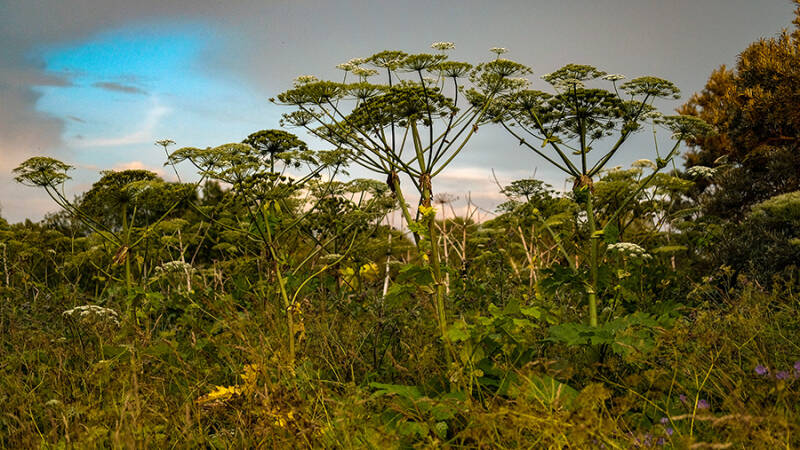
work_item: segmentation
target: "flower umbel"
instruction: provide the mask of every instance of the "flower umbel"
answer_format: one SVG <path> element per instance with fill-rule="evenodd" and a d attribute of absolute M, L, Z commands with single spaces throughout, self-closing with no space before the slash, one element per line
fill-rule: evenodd
<path fill-rule="evenodd" d="M 625 79 L 625 76 L 620 74 L 609 74 L 602 77 L 602 78 L 609 81 L 616 81 L 620 80 Z"/>
<path fill-rule="evenodd" d="M 82 305 L 70 309 L 63 312 L 62 315 L 85 324 L 110 324 L 116 326 L 120 326 L 119 316 L 117 312 L 112 309 L 103 307 L 96 305 Z"/>
<path fill-rule="evenodd" d="M 316 76 L 310 75 L 301 75 L 294 79 L 294 85 L 296 86 L 300 86 L 308 84 L 319 80 Z"/>
<path fill-rule="evenodd" d="M 455 44 L 452 42 L 433 42 L 435 43 L 431 44 L 431 48 L 442 51 L 450 50 L 455 48 Z"/>
<path fill-rule="evenodd" d="M 628 258 L 649 259 L 653 257 L 645 251 L 642 247 L 636 244 L 627 242 L 621 242 L 608 245 L 608 250 L 619 254 Z"/>
<path fill-rule="evenodd" d="M 710 167 L 702 166 L 694 166 L 687 169 L 687 174 L 694 178 L 710 178 L 715 175 L 716 169 Z"/>

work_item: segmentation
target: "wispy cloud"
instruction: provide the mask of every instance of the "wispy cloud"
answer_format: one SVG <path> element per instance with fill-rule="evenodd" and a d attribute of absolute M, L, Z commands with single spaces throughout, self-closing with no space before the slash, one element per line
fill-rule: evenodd
<path fill-rule="evenodd" d="M 127 85 L 115 82 L 96 82 L 91 85 L 94 87 L 110 91 L 132 94 L 138 94 L 143 95 L 147 93 L 143 90 L 135 86 Z"/>
<path fill-rule="evenodd" d="M 158 124 L 161 118 L 171 111 L 169 108 L 160 104 L 156 101 L 154 105 L 149 110 L 144 120 L 136 130 L 123 136 L 77 140 L 71 143 L 76 147 L 100 147 L 119 146 L 149 142 L 154 140 L 154 131 Z"/>

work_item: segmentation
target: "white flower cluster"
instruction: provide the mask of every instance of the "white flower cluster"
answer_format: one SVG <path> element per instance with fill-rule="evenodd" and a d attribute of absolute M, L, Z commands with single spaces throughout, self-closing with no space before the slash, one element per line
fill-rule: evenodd
<path fill-rule="evenodd" d="M 301 75 L 294 79 L 294 85 L 296 86 L 300 86 L 314 82 L 315 82 L 320 80 L 315 76 L 311 75 Z"/>
<path fill-rule="evenodd" d="M 608 245 L 608 250 L 614 252 L 618 253 L 626 257 L 633 258 L 637 258 L 645 260 L 653 258 L 652 256 L 645 251 L 642 247 L 636 244 L 627 242 L 621 242 Z"/>
<path fill-rule="evenodd" d="M 663 123 L 664 116 L 661 112 L 657 111 L 650 111 L 640 116 L 644 120 L 649 120 L 654 122 L 655 123 Z"/>
<path fill-rule="evenodd" d="M 378 74 L 377 70 L 358 67 L 357 66 L 350 70 L 354 74 L 365 78 L 371 76 Z"/>
<path fill-rule="evenodd" d="M 443 51 L 450 50 L 455 48 L 455 44 L 452 42 L 433 42 L 435 43 L 431 44 L 431 48 Z"/>
<path fill-rule="evenodd" d="M 687 174 L 694 178 L 709 178 L 713 177 L 717 170 L 714 168 L 703 166 L 694 166 L 687 169 Z"/>
<path fill-rule="evenodd" d="M 431 86 L 435 86 L 437 83 L 437 79 L 436 79 L 432 77 L 427 77 L 427 76 L 422 78 L 424 85 L 424 86 L 428 87 Z"/>
<path fill-rule="evenodd" d="M 192 272 L 196 270 L 190 264 L 182 261 L 171 261 L 162 264 L 154 269 L 158 273 L 162 273 L 185 272 L 187 271 Z"/>
<path fill-rule="evenodd" d="M 493 47 L 489 49 L 489 51 L 498 55 L 498 56 L 502 54 L 507 53 L 509 50 L 507 48 L 499 47 Z"/>
<path fill-rule="evenodd" d="M 366 58 L 353 58 L 346 62 L 337 65 L 336 68 L 348 72 L 358 68 L 360 65 L 366 62 Z"/>
<path fill-rule="evenodd" d="M 506 78 L 509 83 L 511 88 L 514 89 L 523 89 L 527 88 L 530 84 L 529 80 L 525 78 Z"/>
<path fill-rule="evenodd" d="M 118 313 L 114 310 L 96 305 L 81 305 L 65 311 L 61 315 L 86 323 L 89 322 L 105 322 L 110 323 L 116 326 L 120 325 Z"/>
<path fill-rule="evenodd" d="M 552 85 L 558 90 L 562 90 L 575 88 L 576 89 L 580 89 L 584 88 L 584 84 L 581 80 L 574 78 L 568 78 L 564 79 L 553 81 Z"/>
<path fill-rule="evenodd" d="M 602 77 L 602 78 L 609 81 L 616 81 L 621 80 L 626 78 L 624 75 L 620 74 L 609 74 Z"/>

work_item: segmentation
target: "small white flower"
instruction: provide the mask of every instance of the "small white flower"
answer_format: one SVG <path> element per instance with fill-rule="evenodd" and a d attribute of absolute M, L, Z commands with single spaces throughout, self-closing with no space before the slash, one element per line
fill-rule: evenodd
<path fill-rule="evenodd" d="M 357 66 L 348 62 L 344 62 L 346 63 L 340 63 L 335 67 L 346 72 L 352 71 L 352 70 L 356 68 Z"/>
<path fill-rule="evenodd" d="M 541 77 L 553 86 L 556 90 L 561 91 L 569 90 L 574 89 L 581 89 L 585 87 L 584 83 L 580 80 L 576 78 L 571 78 L 551 80 L 548 79 L 548 75 L 546 75 Z"/>
<path fill-rule="evenodd" d="M 642 115 L 642 119 L 645 120 L 651 120 L 655 122 L 659 122 L 663 119 L 664 115 L 661 112 L 657 111 L 651 111 Z"/>
<path fill-rule="evenodd" d="M 608 245 L 608 250 L 619 254 L 625 257 L 630 258 L 637 259 L 635 258 L 646 260 L 653 257 L 645 251 L 642 247 L 636 244 L 628 242 L 621 242 Z"/>
<path fill-rule="evenodd" d="M 435 43 L 431 44 L 431 48 L 443 51 L 450 50 L 455 48 L 455 44 L 452 42 L 433 42 Z"/>
<path fill-rule="evenodd" d="M 621 74 L 609 74 L 602 77 L 603 79 L 611 81 L 616 81 L 621 80 L 627 78 L 623 75 Z"/>
<path fill-rule="evenodd" d="M 525 89 L 531 84 L 530 81 L 525 78 L 508 78 L 507 80 L 509 83 L 511 88 L 514 89 Z"/>
<path fill-rule="evenodd" d="M 434 86 L 437 84 L 437 80 L 435 78 L 431 77 L 423 77 L 422 79 L 425 86 Z"/>
<path fill-rule="evenodd" d="M 103 307 L 96 305 L 81 305 L 65 311 L 61 315 L 72 318 L 77 320 L 84 324 L 99 323 L 109 323 L 116 326 L 120 325 L 118 313 L 112 309 Z"/>
<path fill-rule="evenodd" d="M 378 74 L 377 70 L 373 69 L 368 69 L 359 67 L 355 67 L 355 68 L 351 70 L 352 73 L 359 76 L 364 78 Z"/>
<path fill-rule="evenodd" d="M 687 169 L 687 174 L 694 178 L 709 178 L 713 177 L 716 172 L 716 169 L 710 167 L 702 166 L 694 166 Z"/>
<path fill-rule="evenodd" d="M 186 272 L 194 272 L 195 270 L 190 264 L 185 262 L 175 260 L 177 261 L 171 261 L 164 263 L 159 266 L 155 268 L 155 271 L 161 273 Z"/>
<path fill-rule="evenodd" d="M 314 82 L 315 82 L 320 80 L 315 76 L 311 75 L 301 75 L 294 79 L 294 85 L 296 86 L 300 86 Z"/>
<path fill-rule="evenodd" d="M 489 49 L 489 51 L 498 55 L 498 56 L 502 54 L 507 53 L 509 50 L 507 48 L 501 47 L 493 47 Z"/>
<path fill-rule="evenodd" d="M 358 66 L 365 63 L 367 59 L 363 58 L 353 58 L 346 62 L 355 66 Z"/>

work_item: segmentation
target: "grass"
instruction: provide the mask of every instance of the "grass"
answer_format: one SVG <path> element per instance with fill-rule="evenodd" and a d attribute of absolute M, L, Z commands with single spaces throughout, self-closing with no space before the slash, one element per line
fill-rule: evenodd
<path fill-rule="evenodd" d="M 502 392 L 478 384 L 471 395 L 447 398 L 446 379 L 454 377 L 453 367 L 445 366 L 436 341 L 437 330 L 412 307 L 403 311 L 405 317 L 379 322 L 369 304 L 379 301 L 375 295 L 343 297 L 340 304 L 309 303 L 303 313 L 304 334 L 299 339 L 297 366 L 288 365 L 277 306 L 207 290 L 183 295 L 189 301 L 185 309 L 143 317 L 140 326 L 76 326 L 60 314 L 79 300 L 68 296 L 27 304 L 17 297 L 7 298 L 0 310 L 0 400 L 5 407 L 0 420 L 0 437 L 3 447 L 234 447 L 387 448 L 416 447 L 487 448 L 792 448 L 800 444 L 799 375 L 793 364 L 800 358 L 800 324 L 796 291 L 776 286 L 768 292 L 748 284 L 733 292 L 696 293 L 696 306 L 684 309 L 672 328 L 657 330 L 654 349 L 598 360 L 591 349 L 541 343 L 535 357 L 521 365 L 496 357 L 495 369 L 518 380 L 552 379 L 557 384 L 520 383 L 515 391 Z M 417 387 L 418 393 L 380 392 L 375 382 Z M 221 385 L 233 392 L 209 401 L 207 396 Z M 755 369 L 759 364 L 770 370 L 761 376 Z"/>

